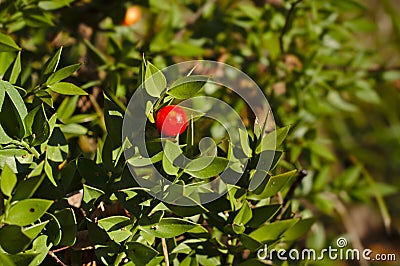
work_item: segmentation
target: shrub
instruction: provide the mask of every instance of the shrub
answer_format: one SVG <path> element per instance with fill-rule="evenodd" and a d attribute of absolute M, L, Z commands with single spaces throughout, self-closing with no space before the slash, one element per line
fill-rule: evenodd
<path fill-rule="evenodd" d="M 371 73 L 375 62 L 370 50 L 354 42 L 355 33 L 374 31 L 374 25 L 361 16 L 366 8 L 354 1 L 258 1 L 184 2 L 174 1 L 141 3 L 139 20 L 129 26 L 123 22 L 129 6 L 119 1 L 16 1 L 0 2 L 0 121 L 1 214 L 0 237 L 0 261 L 5 265 L 34 265 L 52 263 L 83 264 L 94 261 L 109 265 L 156 265 L 160 264 L 207 265 L 263 265 L 256 252 L 265 246 L 290 248 L 314 226 L 315 230 L 307 235 L 307 246 L 321 248 L 326 244 L 315 237 L 321 233 L 325 236 L 325 217 L 336 217 L 336 211 L 346 220 L 345 203 L 377 201 L 386 226 L 390 228 L 390 215 L 382 198 L 397 191 L 394 187 L 374 180 L 359 157 L 329 140 L 337 128 L 326 124 L 359 113 L 363 105 L 374 106 L 381 104 L 381 97 L 375 89 L 376 80 L 388 78 L 386 68 Z M 265 120 L 274 123 L 268 130 L 242 99 L 225 88 L 205 90 L 213 75 L 196 77 L 196 69 L 187 77 L 166 77 L 158 69 L 190 59 L 209 59 L 237 67 L 253 78 L 267 96 L 275 121 L 264 108 Z M 163 106 L 177 104 L 194 96 L 209 96 L 227 103 L 243 121 L 244 127 L 235 132 L 237 139 L 227 138 L 218 123 L 204 119 L 197 109 L 185 108 L 189 118 L 187 131 L 174 138 L 161 137 L 154 124 L 154 116 Z M 240 174 L 239 182 L 228 183 L 228 192 L 215 200 L 201 204 L 196 197 L 200 193 L 188 185 L 213 179 L 226 169 Z M 142 170 L 152 164 L 163 177 L 184 187 L 186 193 L 183 199 L 170 199 L 167 194 L 159 198 L 152 188 L 157 188 L 157 183 L 139 184 L 138 177 L 148 175 Z M 136 115 L 146 115 L 145 136 L 148 157 L 136 146 L 124 124 L 134 121 Z M 198 149 L 201 137 L 210 136 L 216 143 L 214 151 Z M 134 106 L 136 113 L 130 113 L 129 102 L 137 93 L 146 100 Z M 177 167 L 177 161 L 184 156 L 197 163 L 183 162 L 184 168 Z M 264 169 L 257 168 L 258 162 L 271 163 Z M 252 180 L 260 180 L 255 187 L 251 187 Z M 199 170 L 196 165 L 208 165 Z M 174 205 L 178 201 L 188 204 Z M 288 262 L 274 261 L 278 265 Z"/>

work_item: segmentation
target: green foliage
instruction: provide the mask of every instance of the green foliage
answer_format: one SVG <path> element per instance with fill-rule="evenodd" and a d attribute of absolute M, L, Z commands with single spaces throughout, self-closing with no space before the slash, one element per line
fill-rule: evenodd
<path fill-rule="evenodd" d="M 376 90 L 377 82 L 399 80 L 398 70 L 375 69 L 374 53 L 354 40 L 357 33 L 377 30 L 372 22 L 362 17 L 366 7 L 354 1 L 291 1 L 257 4 L 250 1 L 165 1 L 148 1 L 141 6 L 142 17 L 138 25 L 120 26 L 126 7 L 121 1 L 105 4 L 101 1 L 34 1 L 18 0 L 0 2 L 0 259 L 1 265 L 38 265 L 53 260 L 50 253 L 69 264 L 79 264 L 91 253 L 90 260 L 107 265 L 159 265 L 168 259 L 172 265 L 264 265 L 257 257 L 257 251 L 267 243 L 271 248 L 294 245 L 309 232 L 316 220 L 335 216 L 339 207 L 329 195 L 336 194 L 340 203 L 367 202 L 376 199 L 386 226 L 390 226 L 391 219 L 383 198 L 399 191 L 393 186 L 373 179 L 364 164 L 371 162 L 361 152 L 345 145 L 356 142 L 351 135 L 358 134 L 345 120 L 367 119 L 362 108 L 383 106 L 389 97 Z M 169 84 L 160 69 L 173 63 L 192 59 L 209 59 L 222 61 L 239 68 L 254 79 L 268 97 L 278 128 L 265 135 L 254 129 L 255 121 L 245 103 L 237 96 L 225 89 L 215 90 L 206 82 L 216 73 L 206 76 L 188 75 Z M 240 147 L 236 147 L 217 123 L 207 121 L 202 114 L 187 108 L 186 112 L 193 115 L 187 131 L 180 138 L 181 146 L 171 139 L 161 139 L 154 126 L 154 115 L 161 107 L 194 97 L 205 95 L 221 99 L 241 115 L 246 127 L 237 131 Z M 184 187 L 187 202 L 198 202 L 191 184 L 211 180 L 227 169 L 242 174 L 238 184 L 229 185 L 230 191 L 215 201 L 190 207 L 176 206 L 154 198 L 132 178 L 128 165 L 138 168 L 152 164 L 168 179 Z M 141 103 L 150 123 L 146 124 L 146 142 L 149 158 L 136 149 L 130 158 L 124 158 L 124 151 L 135 147 L 122 138 L 122 126 L 127 102 L 141 84 L 147 93 L 158 100 Z M 199 137 L 209 136 L 216 141 L 204 152 L 197 149 Z M 400 114 L 391 111 L 397 106 L 394 99 L 384 116 L 398 126 Z M 260 158 L 272 159 L 269 172 L 256 166 Z M 307 244 L 318 248 L 314 234 L 322 232 L 312 231 Z M 395 15 L 391 13 L 396 32 L 399 24 Z M 391 11 L 389 1 L 384 1 L 385 8 Z M 179 161 L 184 155 L 193 161 Z M 388 137 L 387 147 L 391 147 L 393 140 Z M 377 133 L 382 125 L 374 128 Z"/>

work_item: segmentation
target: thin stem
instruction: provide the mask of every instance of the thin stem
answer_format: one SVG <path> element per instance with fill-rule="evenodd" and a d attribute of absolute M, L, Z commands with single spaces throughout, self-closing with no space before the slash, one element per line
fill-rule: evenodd
<path fill-rule="evenodd" d="M 48 251 L 48 255 L 49 255 L 55 259 L 57 263 L 63 266 L 67 266 L 67 264 L 63 263 L 57 256 L 53 251 Z"/>
<path fill-rule="evenodd" d="M 167 245 L 165 238 L 161 238 L 163 252 L 165 264 L 167 266 L 169 266 L 168 248 Z"/>
<path fill-rule="evenodd" d="M 302 2 L 304 0 L 297 0 L 296 2 L 292 3 L 290 8 L 287 14 L 286 13 L 285 23 L 283 28 L 280 34 L 279 38 L 279 42 L 280 50 L 282 54 L 285 54 L 283 39 L 285 34 L 286 34 L 289 29 L 291 21 L 292 21 L 292 17 L 294 14 L 296 6 Z"/>
<path fill-rule="evenodd" d="M 376 183 L 374 179 L 369 172 L 365 167 L 355 156 L 351 156 L 350 159 L 354 164 L 360 167 L 361 171 L 369 185 L 369 187 L 373 188 L 372 190 L 373 192 L 380 210 L 381 214 L 385 227 L 386 231 L 389 232 L 391 231 L 391 217 L 385 202 L 381 194 L 377 188 L 376 190 Z"/>

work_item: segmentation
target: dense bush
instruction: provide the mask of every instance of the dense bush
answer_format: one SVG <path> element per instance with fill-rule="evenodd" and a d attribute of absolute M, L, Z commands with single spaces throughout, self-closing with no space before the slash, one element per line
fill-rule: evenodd
<path fill-rule="evenodd" d="M 138 12 L 129 23 L 124 13 L 133 4 L 122 1 L 69 0 L 53 1 L 17 0 L 0 2 L 0 149 L 1 187 L 0 260 L 2 265 L 86 264 L 92 261 L 109 265 L 157 265 L 161 264 L 204 265 L 264 265 L 265 261 L 257 260 L 257 251 L 266 244 L 272 247 L 309 247 L 321 249 L 343 234 L 357 247 L 361 248 L 346 206 L 357 203 L 377 205 L 387 229 L 391 228 L 391 218 L 383 198 L 397 192 L 397 188 L 384 182 L 384 174 L 398 173 L 398 139 L 399 111 L 395 108 L 399 97 L 391 82 L 399 78 L 399 73 L 379 60 L 375 51 L 355 40 L 377 30 L 374 22 L 365 17 L 366 7 L 354 0 L 336 1 L 139 1 L 133 10 Z M 173 64 L 194 59 L 214 60 L 234 66 L 249 75 L 260 87 L 268 98 L 278 128 L 266 135 L 257 130 L 255 116 L 242 100 L 225 89 L 207 92 L 203 88 L 206 82 L 190 81 L 185 88 L 171 87 L 166 93 L 164 79 L 157 77 L 158 70 Z M 227 194 L 215 201 L 190 207 L 163 203 L 138 185 L 127 166 L 140 167 L 151 161 L 165 177 L 184 184 L 217 176 L 228 166 L 235 172 L 235 165 L 227 164 L 233 157 L 241 165 L 243 158 L 249 161 L 238 183 L 231 186 Z M 179 137 L 181 147 L 157 133 L 153 115 L 163 106 L 176 103 L 195 94 L 212 96 L 231 105 L 245 123 L 246 131 L 240 131 L 240 145 L 236 147 L 215 122 L 206 120 L 202 123 L 190 122 L 188 130 Z M 157 98 L 157 103 L 147 108 L 146 139 L 152 160 L 135 155 L 125 159 L 130 142 L 122 138 L 122 124 L 128 102 L 144 81 L 153 77 L 157 89 L 155 95 L 146 85 L 146 93 Z M 201 155 L 197 148 L 199 138 L 209 136 L 218 141 L 217 157 L 205 171 L 179 169 L 170 163 L 164 154 L 183 155 L 195 159 Z M 249 182 L 257 173 L 255 166 L 260 155 L 275 150 L 272 165 L 257 190 L 249 190 Z M 385 162 L 370 150 L 363 150 L 363 138 L 373 148 L 380 143 L 369 140 L 382 137 L 381 152 L 390 156 Z M 394 128 L 383 135 L 379 131 L 387 124 L 381 118 L 386 117 Z M 388 164 L 386 169 L 378 168 L 373 160 Z M 238 159 L 232 148 L 239 148 L 244 156 Z M 387 92 L 378 91 L 377 84 L 386 84 Z M 366 110 L 377 110 L 386 107 L 384 111 L 366 115 Z M 332 219 L 342 221 L 344 227 L 333 224 Z M 379 120 L 372 125 L 365 121 L 373 118 Z M 373 174 L 383 180 L 375 181 Z M 289 262 L 273 261 L 279 265 Z M 166 143 L 163 151 L 160 142 Z"/>

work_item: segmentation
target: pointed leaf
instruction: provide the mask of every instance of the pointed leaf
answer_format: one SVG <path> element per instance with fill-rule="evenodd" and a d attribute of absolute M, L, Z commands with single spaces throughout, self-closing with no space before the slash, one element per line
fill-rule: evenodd
<path fill-rule="evenodd" d="M 51 85 L 50 88 L 51 90 L 60 94 L 67 95 L 87 95 L 89 94 L 79 87 L 71 83 L 67 82 L 61 82 Z"/>
<path fill-rule="evenodd" d="M 89 186 L 85 184 L 83 184 L 84 192 L 83 191 L 84 197 L 83 195 L 83 200 L 85 203 L 89 203 L 90 201 L 95 200 L 101 196 L 105 194 L 102 190 Z"/>
<path fill-rule="evenodd" d="M 62 232 L 60 243 L 57 245 L 64 246 L 70 246 L 74 245 L 76 238 L 77 226 L 76 222 L 75 215 L 72 209 L 68 208 L 60 210 L 54 213 L 55 218 L 56 217 L 60 224 Z"/>
<path fill-rule="evenodd" d="M 201 226 L 197 224 L 190 221 L 185 220 L 177 218 L 163 218 L 158 224 L 146 226 L 141 226 L 141 229 L 147 233 L 156 237 L 161 238 L 172 238 L 181 235 L 194 228 L 199 226 Z"/>
<path fill-rule="evenodd" d="M 48 209 L 53 203 L 53 201 L 41 199 L 24 199 L 12 205 L 9 210 L 7 216 L 5 220 L 6 223 L 24 226 L 28 225 L 34 222 L 40 218 Z"/>
<path fill-rule="evenodd" d="M 0 34 L 0 52 L 12 52 L 21 50 L 21 49 L 14 41 L 11 37 L 5 34 L 1 33 Z"/>
<path fill-rule="evenodd" d="M 45 221 L 23 229 L 24 234 L 30 238 L 31 239 L 35 239 L 42 231 L 45 227 L 49 221 L 48 219 L 47 221 Z"/>
<path fill-rule="evenodd" d="M 151 96 L 156 97 L 160 97 L 162 91 L 166 88 L 167 82 L 165 77 L 163 73 L 157 68 L 152 64 L 148 62 L 146 67 L 145 78 L 144 86 L 147 93 Z"/>
<path fill-rule="evenodd" d="M 267 184 L 266 185 L 262 192 L 257 195 L 258 199 L 262 199 L 274 196 L 275 195 L 284 188 L 297 173 L 297 170 L 293 170 L 288 172 L 270 177 Z"/>
<path fill-rule="evenodd" d="M 224 171 L 224 170 L 227 166 L 229 162 L 229 160 L 225 158 L 221 157 L 215 157 L 209 165 L 202 169 L 193 171 L 191 170 L 190 169 L 198 164 L 203 164 L 204 162 L 208 162 L 210 161 L 208 157 L 203 157 L 193 160 L 185 167 L 189 168 L 184 170 L 184 171 L 194 177 L 199 178 L 208 178 L 216 176 L 222 172 Z"/>
<path fill-rule="evenodd" d="M 147 265 L 147 263 L 151 261 L 158 253 L 156 250 L 149 246 L 138 242 L 129 242 L 127 243 L 126 244 L 126 248 L 125 252 L 129 259 L 136 265 Z"/>
<path fill-rule="evenodd" d="M 21 227 L 16 225 L 6 225 L 0 229 L 0 244 L 3 249 L 7 252 L 11 254 L 15 254 L 20 252 L 27 248 L 30 242 L 31 241 L 29 237 L 24 234 Z"/>
<path fill-rule="evenodd" d="M 47 79 L 46 84 L 50 86 L 56 83 L 61 81 L 70 76 L 81 67 L 82 64 L 80 63 L 78 64 L 76 64 L 68 66 L 58 70 L 50 75 Z"/>
<path fill-rule="evenodd" d="M 204 85 L 209 79 L 209 78 L 205 76 L 195 75 L 193 76 L 186 76 L 181 78 L 177 80 L 172 84 L 170 89 L 167 92 L 167 94 L 172 96 L 178 99 L 186 99 L 190 98 L 194 96 L 202 89 Z"/>
<path fill-rule="evenodd" d="M 242 207 L 241 208 L 235 217 L 233 223 L 239 225 L 245 225 L 251 220 L 252 216 L 253 216 L 252 211 L 247 201 L 242 205 Z"/>
<path fill-rule="evenodd" d="M 299 219 L 289 219 L 291 220 L 286 220 L 276 221 L 272 223 L 266 224 L 250 233 L 249 236 L 250 237 L 257 241 L 261 242 L 270 241 L 275 241 L 280 238 L 283 233 L 291 227 L 298 222 Z"/>
<path fill-rule="evenodd" d="M 14 63 L 10 77 L 9 81 L 11 84 L 15 84 L 16 83 L 21 72 L 21 52 L 18 52 L 16 60 L 15 59 Z"/>
<path fill-rule="evenodd" d="M 293 241 L 297 240 L 307 233 L 315 222 L 317 218 L 307 218 L 299 221 L 293 226 L 291 227 L 284 233 L 283 238 L 284 241 Z"/>
<path fill-rule="evenodd" d="M 25 199 L 29 199 L 36 191 L 44 179 L 45 175 L 41 174 L 40 176 L 36 176 L 28 178 L 23 180 L 18 183 L 15 189 L 15 193 L 12 198 L 13 201 L 17 201 Z M 43 170 L 44 161 L 42 161 L 41 165 Z"/>
<path fill-rule="evenodd" d="M 10 197 L 13 190 L 17 182 L 17 178 L 15 174 L 13 172 L 8 165 L 5 165 L 5 166 L 2 171 L 1 176 L 0 184 L 1 190 L 3 193 L 5 195 L 9 197 Z"/>
<path fill-rule="evenodd" d="M 291 125 L 280 128 L 276 129 L 276 130 L 271 132 L 265 136 L 263 138 L 259 146 L 257 147 L 256 152 L 259 153 L 266 150 L 274 150 L 280 147 L 282 144 L 288 133 L 290 129 Z"/>
<path fill-rule="evenodd" d="M 49 75 L 54 72 L 55 72 L 59 63 L 61 56 L 62 48 L 64 47 L 60 47 L 54 55 L 47 60 L 42 69 L 41 78 L 42 76 L 42 81 L 46 80 Z"/>
<path fill-rule="evenodd" d="M 38 3 L 38 7 L 46 11 L 59 9 L 65 6 L 70 6 L 68 5 L 76 0 L 60 0 L 58 1 L 41 1 Z"/>

